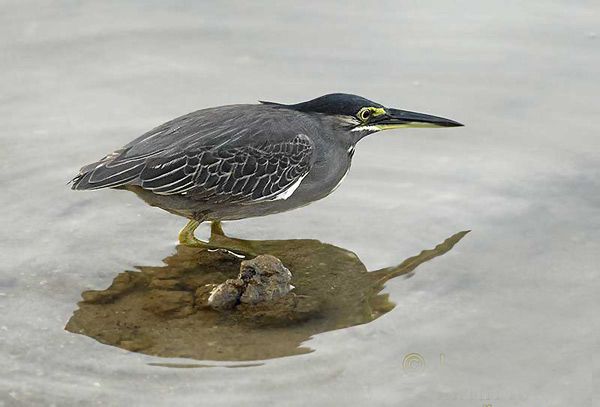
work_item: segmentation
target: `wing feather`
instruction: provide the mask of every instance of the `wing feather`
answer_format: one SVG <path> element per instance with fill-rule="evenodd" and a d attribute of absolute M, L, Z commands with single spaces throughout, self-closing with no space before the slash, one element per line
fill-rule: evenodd
<path fill-rule="evenodd" d="M 193 152 L 187 152 L 174 156 L 153 158 L 147 162 L 139 177 L 139 185 L 144 189 L 163 195 L 185 194 L 192 199 L 216 203 L 229 202 L 240 202 L 247 203 L 275 199 L 307 174 L 310 169 L 313 146 L 309 138 L 304 135 L 298 135 L 294 139 L 273 145 L 257 147 L 250 146 L 225 149 L 208 148 Z"/>
<path fill-rule="evenodd" d="M 216 202 L 252 202 L 271 199 L 278 199 L 309 172 L 313 158 L 313 144 L 307 135 L 319 130 L 317 122 L 296 112 L 277 109 L 277 115 L 273 114 L 272 107 L 262 105 L 235 105 L 197 111 L 168 122 L 148 132 L 97 162 L 83 167 L 73 181 L 72 189 L 94 189 L 135 185 L 161 195 L 184 194 L 194 199 Z"/>

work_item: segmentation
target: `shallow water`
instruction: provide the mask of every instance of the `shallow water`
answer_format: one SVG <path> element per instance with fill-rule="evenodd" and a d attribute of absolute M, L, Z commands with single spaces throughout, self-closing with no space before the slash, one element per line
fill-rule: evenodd
<path fill-rule="evenodd" d="M 297 239 L 270 241 L 243 241 L 220 236 L 218 242 L 221 247 L 243 246 L 251 248 L 254 255 L 273 255 L 291 272 L 293 291 L 281 298 L 252 305 L 220 306 L 215 309 L 209 303 L 209 297 L 216 285 L 237 277 L 244 269 L 245 262 L 225 250 L 211 251 L 179 245 L 175 254 L 165 259 L 162 267 L 137 266 L 138 271 L 125 271 L 118 274 L 108 289 L 84 291 L 78 309 L 68 321 L 66 330 L 88 336 L 106 344 L 151 355 L 219 361 L 253 361 L 301 354 L 314 351 L 302 345 L 316 334 L 368 323 L 390 311 L 395 307 L 386 294 L 380 293 L 387 282 L 400 276 L 410 277 L 420 265 L 450 251 L 468 232 L 463 231 L 452 236 L 432 249 L 426 250 L 394 266 L 368 271 L 355 254 L 341 248 L 314 240 Z M 254 287 L 268 285 L 268 279 L 256 280 Z"/>
<path fill-rule="evenodd" d="M 0 99 L 0 175 L 3 233 L 0 272 L 0 337 L 3 372 L 0 378 L 0 399 L 6 405 L 114 405 L 211 404 L 360 405 L 533 406 L 591 405 L 594 338 L 593 298 L 600 245 L 598 106 L 600 60 L 597 4 L 591 2 L 434 1 L 336 4 L 320 1 L 318 10 L 305 4 L 222 2 L 215 4 L 183 2 L 101 2 L 93 3 L 7 1 L 0 4 Z M 161 357 L 129 352 L 63 330 L 84 290 L 106 288 L 122 270 L 154 265 L 175 252 L 175 237 L 184 220 L 146 206 L 132 194 L 119 191 L 75 193 L 65 185 L 78 169 L 163 121 L 198 108 L 264 99 L 291 103 L 334 91 L 357 93 L 394 107 L 442 115 L 466 123 L 466 128 L 399 130 L 372 135 L 359 144 L 349 176 L 335 193 L 322 201 L 289 213 L 225 224 L 227 233 L 245 239 L 316 239 L 355 252 L 369 270 L 387 267 L 437 244 L 459 230 L 473 230 L 450 252 L 420 266 L 413 278 L 388 281 L 384 290 L 398 306 L 371 323 L 318 334 L 304 344 L 312 353 L 261 361 L 240 370 L 239 363 Z M 213 365 L 211 369 L 173 369 L 169 366 Z"/>

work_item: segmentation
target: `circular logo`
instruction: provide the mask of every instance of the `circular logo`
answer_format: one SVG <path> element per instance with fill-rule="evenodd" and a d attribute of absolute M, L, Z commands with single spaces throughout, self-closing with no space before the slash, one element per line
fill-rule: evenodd
<path fill-rule="evenodd" d="M 425 367 L 425 359 L 418 353 L 409 353 L 404 356 L 402 364 L 403 368 L 406 372 L 420 372 L 424 371 Z"/>

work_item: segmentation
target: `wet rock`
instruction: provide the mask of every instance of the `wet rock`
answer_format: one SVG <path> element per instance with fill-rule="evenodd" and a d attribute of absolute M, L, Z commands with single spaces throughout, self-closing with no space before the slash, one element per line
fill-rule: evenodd
<path fill-rule="evenodd" d="M 212 292 L 219 284 L 207 284 L 197 288 L 194 295 L 195 299 L 194 304 L 196 308 L 209 308 L 208 300 Z"/>
<path fill-rule="evenodd" d="M 239 300 L 244 288 L 244 284 L 242 280 L 238 279 L 230 279 L 218 285 L 210 292 L 210 296 L 208 298 L 208 305 L 215 310 L 225 310 L 234 308 L 239 302 Z"/>
<path fill-rule="evenodd" d="M 238 304 L 256 304 L 274 301 L 288 294 L 293 287 L 290 284 L 292 276 L 290 272 L 282 263 L 278 258 L 270 255 L 260 255 L 253 259 L 241 262 L 240 271 L 237 279 L 230 279 L 217 286 L 212 290 L 208 299 L 208 305 L 217 310 L 232 309 Z"/>
<path fill-rule="evenodd" d="M 240 274 L 239 278 L 245 283 L 245 288 L 240 298 L 240 303 L 253 304 L 275 300 L 284 296 L 293 288 L 290 284 L 292 276 L 291 272 L 286 268 L 278 258 L 270 255 L 262 255 L 252 259 L 241 262 Z"/>

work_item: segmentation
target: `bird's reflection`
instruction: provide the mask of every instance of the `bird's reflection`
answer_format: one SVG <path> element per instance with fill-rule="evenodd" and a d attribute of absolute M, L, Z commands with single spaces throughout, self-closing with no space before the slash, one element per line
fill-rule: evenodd
<path fill-rule="evenodd" d="M 369 272 L 357 256 L 350 251 L 314 240 L 242 241 L 230 238 L 232 246 L 241 245 L 257 254 L 271 254 L 279 258 L 292 272 L 295 297 L 293 307 L 288 304 L 280 309 L 257 306 L 249 312 L 230 311 L 220 312 L 198 305 L 197 297 L 207 284 L 216 284 L 237 276 L 241 260 L 225 254 L 178 246 L 175 254 L 166 258 L 162 267 L 140 266 L 138 271 L 125 271 L 116 276 L 111 286 L 103 291 L 87 291 L 82 293 L 83 300 L 65 327 L 70 332 L 86 335 L 106 344 L 137 352 L 166 357 L 183 357 L 202 360 L 237 361 L 260 360 L 311 352 L 301 344 L 316 334 L 370 322 L 394 308 L 387 295 L 380 293 L 386 281 L 411 272 L 419 265 L 449 251 L 468 232 L 458 232 L 432 249 L 426 250 L 396 266 Z M 230 239 L 220 235 L 219 239 Z"/>

